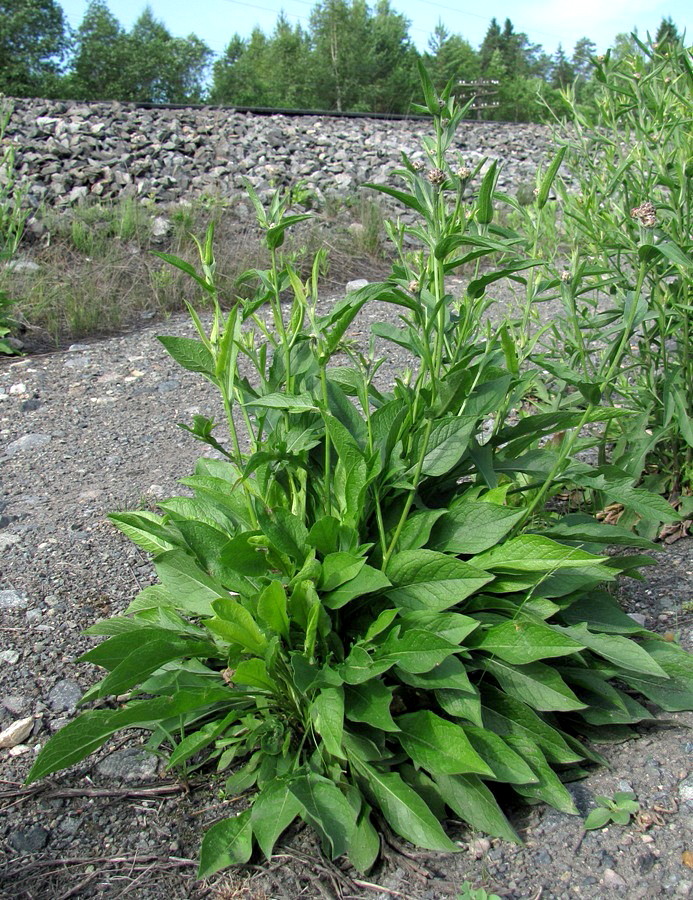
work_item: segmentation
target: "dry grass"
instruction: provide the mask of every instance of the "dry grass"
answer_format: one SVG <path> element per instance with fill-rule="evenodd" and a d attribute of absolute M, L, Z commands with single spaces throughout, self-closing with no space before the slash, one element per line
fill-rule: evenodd
<path fill-rule="evenodd" d="M 161 210 L 128 201 L 112 207 L 99 206 L 47 212 L 40 220 L 43 231 L 31 242 L 26 238 L 19 257 L 39 265 L 36 271 L 10 267 L 0 272 L 0 285 L 16 303 L 13 316 L 22 324 L 22 339 L 30 350 L 64 346 L 77 340 L 130 330 L 184 309 L 184 300 L 204 303 L 192 280 L 154 255 L 156 250 L 178 255 L 194 264 L 198 254 L 191 234 L 202 236 L 211 220 L 215 222 L 215 247 L 222 298 L 231 303 L 241 274 L 251 268 L 263 268 L 269 263 L 258 231 L 237 219 L 227 202 L 211 201 Z M 333 202 L 297 229 L 284 248 L 308 274 L 313 255 L 322 245 L 328 249 L 329 260 L 324 289 L 337 292 L 351 279 L 384 275 L 382 216 L 377 207 L 360 199 L 351 204 Z M 152 226 L 156 216 L 165 216 L 172 226 L 164 239 L 152 237 Z"/>

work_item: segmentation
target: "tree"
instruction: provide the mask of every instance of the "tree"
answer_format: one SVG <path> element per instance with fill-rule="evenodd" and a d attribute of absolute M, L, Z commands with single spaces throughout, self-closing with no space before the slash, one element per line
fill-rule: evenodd
<path fill-rule="evenodd" d="M 484 38 L 480 47 L 480 60 L 481 70 L 483 74 L 487 73 L 491 66 L 492 59 L 494 63 L 493 68 L 498 70 L 498 59 L 493 60 L 496 52 L 500 53 L 502 44 L 502 33 L 499 24 L 494 16 L 491 21 Z"/>
<path fill-rule="evenodd" d="M 425 61 L 435 85 L 440 91 L 452 78 L 455 82 L 464 81 L 475 81 L 480 77 L 481 71 L 480 57 L 469 42 L 459 35 L 450 35 L 440 20 L 429 41 L 429 52 L 425 57 Z"/>
<path fill-rule="evenodd" d="M 104 0 L 92 0 L 76 32 L 71 72 L 64 81 L 62 94 L 80 99 L 104 100 L 111 99 L 123 99 L 131 92 L 128 81 L 129 59 L 129 48 L 127 34 L 118 21 L 110 12 Z"/>
<path fill-rule="evenodd" d="M 576 43 L 573 51 L 571 63 L 575 76 L 583 82 L 588 80 L 591 74 L 593 66 L 591 60 L 596 54 L 596 45 L 593 41 L 586 37 L 582 37 Z"/>
<path fill-rule="evenodd" d="M 53 0 L 0 0 L 0 92 L 20 97 L 35 96 L 50 96 L 54 93 L 57 78 L 68 44 L 68 35 L 62 8 Z"/>
<path fill-rule="evenodd" d="M 670 17 L 662 18 L 655 37 L 655 43 L 660 50 L 666 43 L 675 43 L 679 41 L 680 37 L 677 26 Z"/>
<path fill-rule="evenodd" d="M 407 112 L 411 102 L 418 90 L 419 81 L 416 66 L 418 54 L 409 37 L 409 21 L 391 8 L 389 0 L 378 0 L 371 20 L 369 58 L 361 95 L 361 104 L 366 109 L 376 112 Z"/>
<path fill-rule="evenodd" d="M 364 80 L 363 71 L 364 61 L 368 60 L 372 41 L 369 10 L 364 0 L 322 0 L 311 11 L 310 30 L 314 53 L 315 94 L 319 104 L 322 108 L 340 111 L 360 108 L 360 89 Z"/>
<path fill-rule="evenodd" d="M 150 7 L 146 7 L 128 35 L 129 58 L 128 75 L 128 99 L 153 102 L 198 102 L 203 94 L 205 73 L 212 56 L 211 50 L 196 36 L 192 34 L 186 38 L 176 38 L 171 35 L 163 23 L 155 19 Z"/>
<path fill-rule="evenodd" d="M 568 59 L 563 49 L 561 44 L 559 44 L 554 57 L 551 75 L 551 85 L 556 88 L 561 89 L 572 83 L 575 77 L 575 71 L 571 63 Z"/>

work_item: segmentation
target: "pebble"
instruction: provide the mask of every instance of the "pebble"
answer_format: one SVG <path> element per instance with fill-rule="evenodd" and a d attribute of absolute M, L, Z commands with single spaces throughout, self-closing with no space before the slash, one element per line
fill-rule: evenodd
<path fill-rule="evenodd" d="M 12 533 L 7 533 L 5 534 L 0 534 L 0 552 L 4 551 L 11 546 L 20 542 L 21 540 L 20 536 Z"/>
<path fill-rule="evenodd" d="M 10 386 L 8 393 L 13 396 L 17 396 L 27 392 L 26 385 L 23 383 L 17 383 Z"/>
<path fill-rule="evenodd" d="M 56 683 L 49 693 L 48 698 L 48 702 L 51 708 L 56 712 L 63 711 L 74 712 L 81 697 L 83 692 L 80 686 L 75 682 L 67 678 Z"/>
<path fill-rule="evenodd" d="M 491 849 L 491 844 L 489 840 L 485 838 L 480 838 L 472 841 L 468 844 L 470 854 L 476 859 L 481 859 Z"/>
<path fill-rule="evenodd" d="M 604 885 L 610 887 L 626 887 L 626 882 L 622 876 L 610 868 L 604 870 L 603 881 Z"/>
<path fill-rule="evenodd" d="M 27 598 L 15 591 L 9 590 L 0 590 L 0 610 L 19 609 L 27 608 L 28 603 Z"/>
<path fill-rule="evenodd" d="M 5 449 L 5 455 L 12 456 L 18 453 L 41 448 L 47 445 L 51 440 L 51 435 L 40 433 L 30 433 L 21 437 L 7 445 Z"/>
<path fill-rule="evenodd" d="M 689 803 L 693 802 L 693 777 L 689 777 L 679 784 L 679 788 L 678 791 L 680 799 L 684 802 Z"/>
<path fill-rule="evenodd" d="M 0 663 L 5 663 L 9 665 L 14 665 L 18 661 L 20 656 L 19 651 L 15 650 L 5 650 L 0 652 Z"/>
<path fill-rule="evenodd" d="M 355 279 L 347 283 L 345 289 L 345 293 L 353 292 L 367 286 L 370 283 L 365 279 Z"/>
<path fill-rule="evenodd" d="M 159 761 L 155 756 L 137 748 L 127 748 L 113 753 L 97 764 L 96 769 L 100 775 L 109 777 L 128 782 L 146 780 L 155 776 L 158 768 Z"/>
<path fill-rule="evenodd" d="M 45 848 L 48 842 L 50 835 L 50 831 L 39 825 L 35 825 L 25 829 L 20 829 L 10 832 L 8 841 L 13 848 L 21 853 L 36 853 Z"/>
<path fill-rule="evenodd" d="M 28 704 L 27 700 L 23 697 L 19 695 L 5 695 L 0 702 L 5 709 L 12 715 L 20 715 L 27 708 Z"/>
<path fill-rule="evenodd" d="M 0 749 L 12 748 L 22 743 L 30 734 L 33 728 L 34 721 L 33 717 L 27 717 L 16 721 L 0 732 Z"/>

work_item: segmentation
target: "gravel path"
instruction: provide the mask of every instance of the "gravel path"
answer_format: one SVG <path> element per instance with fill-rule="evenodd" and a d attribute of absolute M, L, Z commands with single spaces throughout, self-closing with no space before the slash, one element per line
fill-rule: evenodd
<path fill-rule="evenodd" d="M 389 889 L 387 894 L 355 882 L 347 889 L 341 874 L 322 859 L 309 829 L 295 830 L 278 848 L 274 860 L 206 883 L 195 882 L 193 865 L 205 827 L 240 808 L 239 802 L 220 799 L 213 777 L 192 785 L 189 793 L 166 775 L 161 762 L 138 751 L 137 738 L 116 737 L 97 755 L 28 796 L 15 795 L 40 745 L 74 713 L 78 697 L 94 680 L 94 668 L 72 661 L 94 642 L 80 632 L 97 619 L 120 612 L 153 575 L 147 558 L 104 520 L 107 511 L 135 507 L 176 492 L 176 479 L 190 473 L 201 448 L 175 424 L 190 419 L 195 412 L 213 413 L 211 392 L 202 380 L 177 368 L 155 339 L 157 334 L 190 334 L 187 318 L 178 317 L 139 332 L 74 346 L 67 351 L 0 363 L 0 731 L 18 720 L 32 718 L 31 731 L 16 748 L 0 750 L 0 896 L 9 898 L 132 897 L 153 900 L 181 898 L 283 898 L 356 897 L 455 898 L 465 879 L 510 898 L 693 897 L 693 732 L 693 713 L 678 714 L 632 743 L 605 746 L 611 766 L 569 787 L 582 814 L 594 805 L 594 795 L 633 789 L 643 812 L 636 824 L 584 833 L 580 820 L 540 806 L 511 809 L 511 816 L 526 843 L 519 848 L 450 826 L 462 850 L 452 857 L 415 852 L 411 858 L 392 853 L 368 879 Z M 648 627 L 676 634 L 689 649 L 693 639 L 693 617 L 682 609 L 693 600 L 693 539 L 685 538 L 662 551 L 660 566 L 647 570 L 647 581 L 626 583 L 621 591 L 627 611 L 643 615 Z"/>

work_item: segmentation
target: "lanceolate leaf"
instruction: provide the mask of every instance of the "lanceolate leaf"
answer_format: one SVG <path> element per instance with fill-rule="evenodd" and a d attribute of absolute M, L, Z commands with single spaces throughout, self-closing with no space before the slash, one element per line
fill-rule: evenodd
<path fill-rule="evenodd" d="M 83 713 L 55 734 L 39 755 L 27 778 L 28 783 L 80 761 L 100 747 L 110 735 L 123 728 L 134 727 L 144 727 L 195 709 L 203 709 L 207 706 L 229 699 L 232 695 L 230 691 L 221 687 L 211 688 L 204 692 L 181 692 L 171 697 L 132 702 L 120 710 L 94 710 Z"/>
<path fill-rule="evenodd" d="M 312 772 L 294 778 L 289 781 L 290 790 L 305 809 L 303 813 L 329 846 L 332 858 L 336 858 L 347 851 L 356 825 L 356 815 L 346 797 L 333 782 Z"/>
<path fill-rule="evenodd" d="M 599 557 L 574 547 L 570 547 L 539 535 L 525 535 L 508 541 L 474 558 L 473 563 L 477 568 L 505 572 L 530 572 L 535 571 L 550 572 L 563 568 L 578 568 L 606 561 L 608 557 Z"/>
<path fill-rule="evenodd" d="M 433 774 L 455 774 L 474 773 L 493 777 L 493 771 L 475 751 L 469 741 L 462 727 L 444 719 L 429 711 L 422 711 L 398 717 L 396 721 L 400 731 L 397 736 L 403 747 L 415 763 Z"/>
<path fill-rule="evenodd" d="M 251 811 L 252 830 L 262 851 L 268 860 L 271 856 L 276 841 L 281 834 L 301 812 L 304 807 L 289 787 L 288 780 L 279 778 L 267 785 L 258 793 Z"/>
<path fill-rule="evenodd" d="M 457 650 L 457 646 L 431 632 L 417 629 L 406 630 L 401 636 L 396 628 L 377 649 L 375 659 L 377 663 L 389 662 L 391 665 L 396 664 L 407 672 L 416 674 L 429 671 Z"/>
<path fill-rule="evenodd" d="M 386 686 L 380 679 L 374 679 L 366 684 L 347 686 L 345 695 L 346 707 L 346 716 L 350 721 L 366 723 L 385 732 L 395 732 L 399 730 L 391 715 L 390 708 L 393 696 L 393 688 Z"/>
<path fill-rule="evenodd" d="M 462 601 L 492 579 L 488 573 L 453 557 L 428 550 L 414 550 L 402 552 L 393 556 L 385 573 L 395 586 L 387 594 L 396 605 L 412 609 L 444 610 Z"/>
<path fill-rule="evenodd" d="M 481 501 L 469 501 L 458 505 L 445 514 L 434 527 L 429 545 L 431 549 L 469 555 L 477 554 L 496 546 L 512 528 L 521 517 L 524 511 Z"/>
<path fill-rule="evenodd" d="M 358 771 L 365 776 L 369 789 L 387 821 L 396 833 L 418 846 L 437 851 L 454 852 L 460 850 L 445 834 L 438 820 L 420 796 L 394 772 L 383 772 L 360 760 L 357 765 Z"/>
<path fill-rule="evenodd" d="M 326 748 L 329 753 L 341 759 L 345 758 L 342 746 L 342 739 L 344 724 L 344 689 L 340 687 L 323 687 L 311 705 L 311 713 L 316 730 L 323 740 Z"/>
<path fill-rule="evenodd" d="M 558 764 L 572 764 L 580 761 L 583 757 L 570 748 L 559 732 L 545 721 L 527 705 L 520 701 L 510 697 L 492 686 L 484 684 L 482 692 L 482 713 L 484 726 L 507 738 L 513 735 L 517 735 L 538 745 L 550 762 Z"/>
<path fill-rule="evenodd" d="M 485 662 L 486 671 L 493 675 L 507 693 L 525 702 L 537 710 L 550 711 L 570 711 L 582 709 L 587 705 L 578 698 L 552 667 L 536 661 L 528 665 L 510 665 L 498 659 L 490 659 Z"/>
<path fill-rule="evenodd" d="M 232 865 L 246 863 L 250 858 L 252 851 L 252 833 L 250 817 L 250 810 L 246 810 L 237 816 L 217 822 L 205 833 L 200 852 L 200 862 L 198 870 L 198 878 L 204 878 Z"/>
<path fill-rule="evenodd" d="M 454 776 L 436 775 L 435 779 L 447 804 L 464 822 L 485 833 L 516 843 L 521 843 L 520 839 L 504 815 L 490 790 L 486 786 L 476 775 L 458 775 Z"/>
<path fill-rule="evenodd" d="M 531 767 L 538 779 L 536 784 L 514 785 L 514 789 L 523 796 L 539 799 L 548 803 L 560 811 L 574 815 L 578 814 L 572 797 L 548 763 L 540 748 L 532 741 L 525 736 L 517 734 L 507 736 L 506 740 Z"/>
<path fill-rule="evenodd" d="M 509 663 L 521 665 L 535 662 L 542 659 L 570 655 L 582 650 L 587 645 L 578 639 L 578 635 L 568 630 L 564 631 L 556 627 L 522 618 L 516 618 L 491 627 L 485 631 L 478 631 L 469 638 L 469 644 Z"/>

